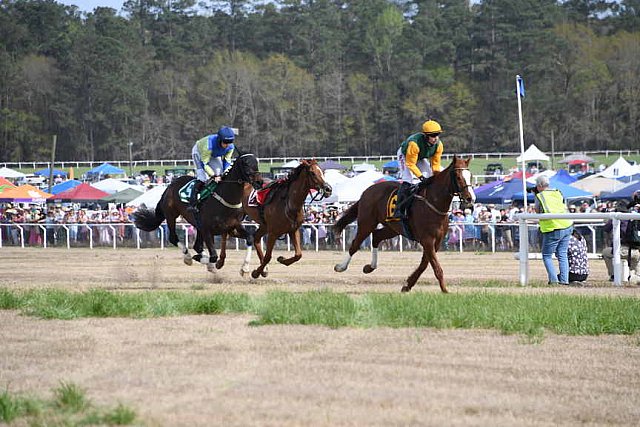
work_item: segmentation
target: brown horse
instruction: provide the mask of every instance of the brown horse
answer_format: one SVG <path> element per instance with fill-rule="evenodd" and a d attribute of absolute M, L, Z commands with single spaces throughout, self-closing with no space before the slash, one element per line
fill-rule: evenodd
<path fill-rule="evenodd" d="M 409 292 L 430 263 L 443 293 L 448 292 L 445 284 L 443 271 L 436 255 L 442 241 L 447 232 L 449 223 L 448 212 L 453 196 L 457 194 L 468 203 L 475 202 L 475 194 L 471 185 L 471 173 L 468 168 L 470 160 L 454 156 L 452 163 L 445 169 L 417 186 L 414 200 L 408 212 L 408 226 L 413 238 L 423 246 L 423 253 L 421 261 L 417 269 L 408 277 L 407 282 L 402 288 L 402 292 Z M 334 226 L 334 233 L 341 233 L 348 224 L 357 219 L 357 233 L 350 246 L 348 254 L 341 264 L 336 264 L 334 268 L 335 272 L 342 272 L 347 269 L 351 259 L 367 236 L 372 233 L 372 262 L 362 268 L 364 273 L 369 273 L 377 268 L 378 247 L 381 241 L 402 234 L 403 225 L 400 221 L 390 222 L 386 219 L 392 216 L 399 183 L 387 181 L 375 184 L 364 191 L 359 200 L 344 213 Z M 383 224 L 382 228 L 376 229 L 378 224 Z"/>
<path fill-rule="evenodd" d="M 295 253 L 291 258 L 278 257 L 277 261 L 287 266 L 299 260 L 302 254 L 299 229 L 303 221 L 303 207 L 305 200 L 311 189 L 315 189 L 321 197 L 329 197 L 332 192 L 331 186 L 325 182 L 323 173 L 316 160 L 302 160 L 299 166 L 292 170 L 285 179 L 274 181 L 269 185 L 270 191 L 268 197 L 268 201 L 265 205 L 255 206 L 249 204 L 249 199 L 253 189 L 245 184 L 244 196 L 242 202 L 245 211 L 259 226 L 254 236 L 254 245 L 260 261 L 260 266 L 251 273 L 254 279 L 260 276 L 266 277 L 268 273 L 267 266 L 271 259 L 273 248 L 278 237 L 287 233 L 293 242 Z M 248 248 L 242 271 L 248 271 L 248 266 L 251 248 Z M 263 255 L 261 239 L 267 233 L 267 245 L 266 252 Z"/>
<path fill-rule="evenodd" d="M 201 203 L 197 216 L 191 211 L 187 209 L 189 205 L 181 201 L 179 192 L 182 187 L 194 178 L 187 176 L 182 176 L 176 179 L 168 186 L 154 210 L 140 209 L 134 213 L 134 223 L 137 228 L 146 231 L 154 231 L 166 219 L 169 230 L 169 242 L 180 248 L 186 264 L 191 265 L 192 259 L 208 265 L 208 271 L 223 267 L 224 259 L 214 265 L 218 261 L 218 256 L 214 246 L 214 235 L 229 235 L 246 239 L 251 244 L 251 235 L 242 226 L 243 213 L 241 201 L 245 183 L 259 187 L 262 183 L 262 179 L 258 169 L 258 161 L 254 154 L 241 154 L 234 162 L 232 166 L 221 178 L 212 195 Z M 189 250 L 178 238 L 176 231 L 176 220 L 179 215 L 198 229 L 194 249 L 198 253 L 192 258 L 189 254 Z M 210 256 L 205 261 L 202 257 L 203 241 L 206 245 Z"/>

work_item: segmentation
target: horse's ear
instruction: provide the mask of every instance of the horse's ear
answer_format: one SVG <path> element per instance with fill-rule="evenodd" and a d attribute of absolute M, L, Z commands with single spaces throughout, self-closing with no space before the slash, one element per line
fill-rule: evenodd
<path fill-rule="evenodd" d="M 466 160 L 468 166 L 469 163 L 470 165 L 471 159 L 472 161 L 472 156 L 470 156 L 472 155 L 468 156 Z"/>

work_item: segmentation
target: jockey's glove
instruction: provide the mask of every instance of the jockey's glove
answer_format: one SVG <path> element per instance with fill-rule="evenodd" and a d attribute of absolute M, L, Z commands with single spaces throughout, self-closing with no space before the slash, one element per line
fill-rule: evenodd
<path fill-rule="evenodd" d="M 423 175 L 422 175 L 418 178 L 421 183 L 426 181 L 428 179 Z"/>

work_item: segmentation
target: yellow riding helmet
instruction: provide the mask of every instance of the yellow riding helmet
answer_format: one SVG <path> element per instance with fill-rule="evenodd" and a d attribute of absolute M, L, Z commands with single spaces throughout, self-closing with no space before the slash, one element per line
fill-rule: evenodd
<path fill-rule="evenodd" d="M 426 134 L 438 134 L 442 132 L 442 129 L 439 123 L 433 120 L 429 120 L 425 122 L 424 122 L 422 126 L 422 131 Z"/>

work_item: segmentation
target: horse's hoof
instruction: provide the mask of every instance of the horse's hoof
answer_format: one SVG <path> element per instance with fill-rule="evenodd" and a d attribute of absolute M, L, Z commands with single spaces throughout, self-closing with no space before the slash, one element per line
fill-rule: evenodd
<path fill-rule="evenodd" d="M 224 265 L 224 261 L 220 260 L 219 259 L 215 266 L 217 270 L 221 269 Z"/>
<path fill-rule="evenodd" d="M 412 289 L 406 285 L 402 287 L 401 292 L 404 293 L 408 292 Z"/>
<path fill-rule="evenodd" d="M 192 260 L 198 262 L 200 262 L 202 258 L 202 255 L 201 254 L 197 254 L 193 256 L 192 255 Z"/>
<path fill-rule="evenodd" d="M 254 279 L 257 279 L 260 275 L 260 273 L 256 270 L 255 270 L 251 273 L 251 277 Z"/>
<path fill-rule="evenodd" d="M 374 271 L 375 269 L 371 267 L 372 266 L 368 264 L 363 267 L 363 273 L 368 274 Z"/>
<path fill-rule="evenodd" d="M 207 265 L 207 269 L 208 271 L 213 273 L 216 272 L 216 268 L 215 264 L 211 264 L 213 263 Z"/>
<path fill-rule="evenodd" d="M 269 273 L 267 272 L 269 271 L 263 271 L 261 274 L 262 277 L 265 278 L 267 277 Z"/>
<path fill-rule="evenodd" d="M 183 260 L 186 265 L 191 266 L 193 263 L 193 261 L 191 257 L 184 257 Z"/>
<path fill-rule="evenodd" d="M 285 259 L 283 256 L 279 256 L 277 259 L 278 262 L 282 264 L 283 264 L 287 265 L 284 263 Z"/>
<path fill-rule="evenodd" d="M 347 269 L 345 268 L 343 268 L 340 264 L 336 264 L 334 267 L 334 271 L 337 272 L 343 272 Z"/>

